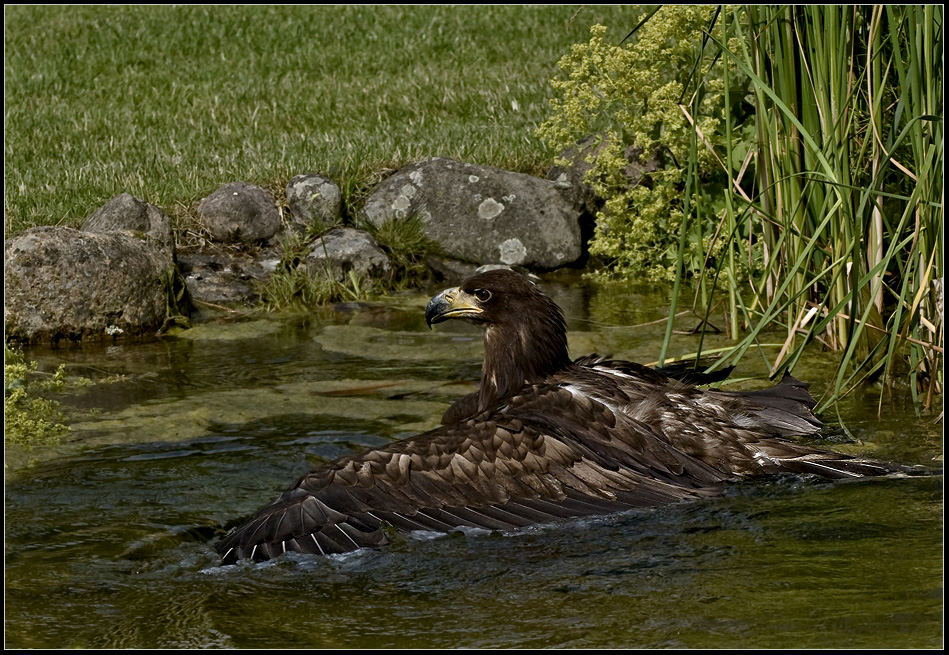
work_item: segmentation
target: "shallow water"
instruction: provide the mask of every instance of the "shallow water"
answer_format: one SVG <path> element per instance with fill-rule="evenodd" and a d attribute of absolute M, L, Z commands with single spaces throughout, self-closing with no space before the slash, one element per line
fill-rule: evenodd
<path fill-rule="evenodd" d="M 73 428 L 66 444 L 31 450 L 6 447 L 6 646 L 11 647 L 677 647 L 702 648 L 799 647 L 900 648 L 943 645 L 943 476 L 876 479 L 831 483 L 790 476 L 736 484 L 722 498 L 503 533 L 406 534 L 390 547 L 333 557 L 289 556 L 267 563 L 220 567 L 212 545 L 226 529 L 268 502 L 300 475 L 325 460 L 433 427 L 448 402 L 473 389 L 480 367 L 480 334 L 470 326 L 449 322 L 429 332 L 422 317 L 426 294 L 404 294 L 380 302 L 302 317 L 212 322 L 162 342 L 27 352 L 49 370 L 66 361 L 71 373 L 97 379 L 96 385 L 58 396 Z M 646 362 L 655 357 L 661 335 L 662 299 L 654 293 L 573 285 L 546 287 L 567 311 L 572 355 L 597 351 Z M 841 412 L 849 431 L 832 429 L 827 440 L 834 448 L 915 464 L 941 464 L 943 425 L 904 406 L 890 407 L 877 419 L 877 396 L 848 400 Z M 829 379 L 833 362 L 818 352 L 794 374 L 810 380 Z M 674 342 L 677 354 L 695 351 L 698 338 L 682 335 Z M 765 366 L 748 358 L 740 373 L 761 376 Z"/>

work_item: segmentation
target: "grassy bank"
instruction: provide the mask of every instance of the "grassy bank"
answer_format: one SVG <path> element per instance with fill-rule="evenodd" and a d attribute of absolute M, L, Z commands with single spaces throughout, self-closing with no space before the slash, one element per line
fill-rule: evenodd
<path fill-rule="evenodd" d="M 292 175 L 312 170 L 336 178 L 348 199 L 355 199 L 379 174 L 425 156 L 445 156 L 531 173 L 544 173 L 553 156 L 532 133 L 548 112 L 549 83 L 559 57 L 598 21 L 623 30 L 637 11 L 631 7 L 521 6 L 8 6 L 5 10 L 5 235 L 45 224 L 76 225 L 100 204 L 125 191 L 159 206 L 176 219 L 187 216 L 193 203 L 224 183 L 240 180 L 280 189 Z"/>

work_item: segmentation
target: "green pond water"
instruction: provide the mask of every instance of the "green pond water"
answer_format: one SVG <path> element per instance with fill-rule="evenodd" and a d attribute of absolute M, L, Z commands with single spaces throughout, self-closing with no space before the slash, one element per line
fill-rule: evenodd
<path fill-rule="evenodd" d="M 432 428 L 449 402 L 474 389 L 480 371 L 481 335 L 473 327 L 451 321 L 428 331 L 422 317 L 428 294 L 414 293 L 305 316 L 215 320 L 153 343 L 89 346 L 25 352 L 49 372 L 65 361 L 71 374 L 91 378 L 96 384 L 57 395 L 72 431 L 61 445 L 33 448 L 5 447 L 5 646 L 55 648 L 317 647 L 326 648 L 446 647 L 935 648 L 943 644 L 943 476 L 830 482 L 792 476 L 735 483 L 721 498 L 502 533 L 483 531 L 405 535 L 390 547 L 332 557 L 286 556 L 267 563 L 220 567 L 212 544 L 231 526 L 274 498 L 300 475 L 329 459 Z M 544 285 L 567 313 L 573 356 L 596 351 L 647 363 L 655 360 L 662 339 L 664 298 L 658 292 L 570 283 Z M 824 442 L 833 448 L 902 462 L 942 467 L 942 423 L 907 406 L 886 404 L 878 418 L 878 392 L 872 390 L 843 404 Z M 833 372 L 833 358 L 817 351 L 794 372 L 820 396 Z M 765 386 L 766 363 L 749 355 L 734 376 L 750 386 Z M 698 337 L 677 335 L 673 354 L 695 351 Z M 724 337 L 706 338 L 706 349 L 725 345 Z"/>

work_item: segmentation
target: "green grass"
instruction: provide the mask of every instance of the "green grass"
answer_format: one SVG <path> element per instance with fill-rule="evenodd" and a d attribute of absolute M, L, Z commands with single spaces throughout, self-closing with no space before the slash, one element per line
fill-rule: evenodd
<path fill-rule="evenodd" d="M 226 182 L 247 180 L 281 192 L 291 176 L 310 171 L 326 173 L 341 185 L 349 213 L 369 187 L 389 171 L 426 156 L 444 156 L 542 175 L 554 157 L 533 134 L 548 113 L 549 81 L 562 54 L 597 22 L 613 26 L 618 40 L 637 12 L 629 6 L 542 6 L 323 6 L 9 6 L 5 8 L 5 163 L 4 186 L 5 236 L 39 224 L 79 225 L 84 217 L 114 196 L 126 191 L 166 210 L 179 224 L 190 216 L 194 203 Z"/>

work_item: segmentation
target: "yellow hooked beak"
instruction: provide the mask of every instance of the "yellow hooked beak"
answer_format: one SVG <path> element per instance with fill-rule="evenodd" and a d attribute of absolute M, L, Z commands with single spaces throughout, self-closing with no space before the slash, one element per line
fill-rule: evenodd
<path fill-rule="evenodd" d="M 425 316 L 427 324 L 431 327 L 435 323 L 454 318 L 474 318 L 485 312 L 478 300 L 473 296 L 456 287 L 447 289 L 434 296 L 427 305 Z"/>

